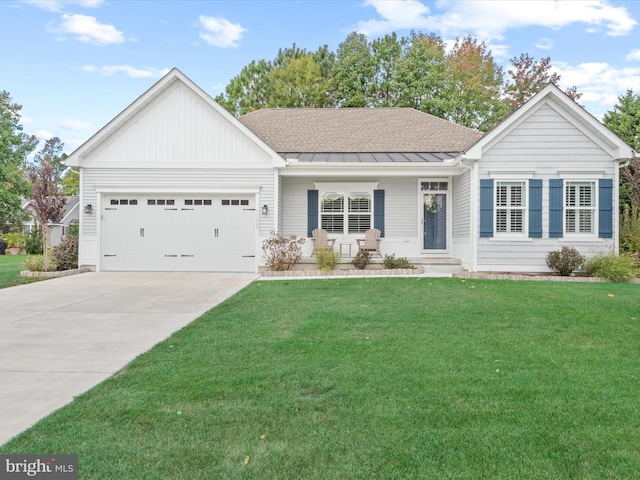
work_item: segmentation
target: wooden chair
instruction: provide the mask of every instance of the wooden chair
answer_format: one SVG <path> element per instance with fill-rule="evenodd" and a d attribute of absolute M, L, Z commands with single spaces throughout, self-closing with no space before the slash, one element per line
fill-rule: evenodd
<path fill-rule="evenodd" d="M 312 256 L 315 254 L 316 250 L 326 248 L 334 248 L 335 239 L 329 239 L 326 230 L 317 228 L 312 231 L 312 237 L 313 247 Z"/>
<path fill-rule="evenodd" d="M 381 234 L 380 230 L 375 228 L 366 230 L 365 235 L 365 239 L 356 239 L 358 246 L 359 252 L 367 252 L 371 255 L 375 255 L 382 256 L 380 250 Z"/>

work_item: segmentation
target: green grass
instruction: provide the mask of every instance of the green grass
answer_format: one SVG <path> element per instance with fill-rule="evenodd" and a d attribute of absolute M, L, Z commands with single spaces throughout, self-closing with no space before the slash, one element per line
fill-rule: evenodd
<path fill-rule="evenodd" d="M 29 283 L 46 279 L 46 277 L 20 277 L 20 271 L 25 270 L 24 262 L 28 257 L 28 255 L 13 255 L 5 254 L 4 256 L 0 254 L 0 288 L 4 288 Z"/>
<path fill-rule="evenodd" d="M 640 466 L 640 285 L 407 278 L 256 282 L 137 359 L 119 373 L 0 448 L 0 453 L 78 453 L 81 479 L 635 479 Z"/>

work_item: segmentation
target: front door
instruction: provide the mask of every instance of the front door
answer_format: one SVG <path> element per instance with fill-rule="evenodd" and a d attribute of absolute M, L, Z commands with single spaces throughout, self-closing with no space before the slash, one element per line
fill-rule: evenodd
<path fill-rule="evenodd" d="M 447 244 L 447 211 L 448 205 L 447 182 L 422 182 L 423 223 L 423 249 L 429 251 L 446 251 L 448 247 Z"/>

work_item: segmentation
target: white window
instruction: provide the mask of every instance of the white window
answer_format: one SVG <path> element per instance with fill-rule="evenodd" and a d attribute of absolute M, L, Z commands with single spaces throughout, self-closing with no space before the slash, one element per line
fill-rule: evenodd
<path fill-rule="evenodd" d="M 371 228 L 372 222 L 372 194 L 369 192 L 322 192 L 320 198 L 320 227 L 330 233 L 347 234 L 357 234 L 362 233 Z"/>
<path fill-rule="evenodd" d="M 565 192 L 565 232 L 571 234 L 594 234 L 595 206 L 595 182 L 591 181 L 567 181 Z"/>
<path fill-rule="evenodd" d="M 496 233 L 525 234 L 526 203 L 526 182 L 522 181 L 496 181 L 496 206 L 495 210 L 496 218 Z"/>

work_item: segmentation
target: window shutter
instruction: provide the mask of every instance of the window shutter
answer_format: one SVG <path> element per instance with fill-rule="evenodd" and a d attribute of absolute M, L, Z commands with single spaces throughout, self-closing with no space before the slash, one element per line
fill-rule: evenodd
<path fill-rule="evenodd" d="M 374 190 L 374 228 L 378 229 L 381 233 L 381 237 L 384 237 L 385 233 L 385 215 L 384 211 L 385 205 L 385 190 Z"/>
<path fill-rule="evenodd" d="M 312 233 L 314 229 L 318 228 L 318 213 L 319 209 L 318 198 L 318 190 L 308 190 L 308 219 L 307 217 L 308 229 L 307 236 L 312 238 L 313 234 Z"/>
<path fill-rule="evenodd" d="M 529 179 L 529 238 L 542 238 L 542 179 Z"/>
<path fill-rule="evenodd" d="M 599 238 L 613 238 L 613 183 L 612 179 L 599 179 L 599 220 Z"/>
<path fill-rule="evenodd" d="M 549 238 L 561 238 L 563 235 L 563 179 L 549 179 Z"/>
<path fill-rule="evenodd" d="M 494 187 L 494 183 L 493 179 L 480 179 L 480 237 L 493 237 L 493 206 L 494 200 L 493 195 Z"/>

